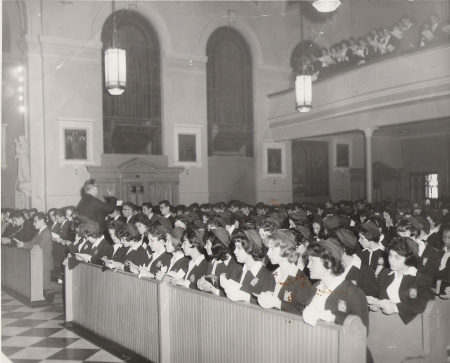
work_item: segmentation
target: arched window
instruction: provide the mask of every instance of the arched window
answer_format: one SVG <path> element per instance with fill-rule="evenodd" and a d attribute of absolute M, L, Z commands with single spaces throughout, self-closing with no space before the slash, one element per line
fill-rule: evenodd
<path fill-rule="evenodd" d="M 116 11 L 117 46 L 126 50 L 127 64 L 127 85 L 124 93 L 118 97 L 110 95 L 103 85 L 103 120 L 104 152 L 109 153 L 132 154 L 162 154 L 161 135 L 161 106 L 160 63 L 160 47 L 156 32 L 144 17 L 137 13 L 129 10 L 125 11 Z M 112 46 L 113 18 L 113 13 L 106 21 L 102 31 L 103 51 Z M 104 70 L 103 73 L 103 84 L 104 86 Z"/>
<path fill-rule="evenodd" d="M 253 156 L 253 92 L 252 59 L 250 49 L 247 43 L 240 33 L 228 27 L 221 27 L 214 31 L 208 41 L 206 51 L 208 57 L 207 68 L 207 103 L 208 125 L 208 156 L 214 155 Z"/>

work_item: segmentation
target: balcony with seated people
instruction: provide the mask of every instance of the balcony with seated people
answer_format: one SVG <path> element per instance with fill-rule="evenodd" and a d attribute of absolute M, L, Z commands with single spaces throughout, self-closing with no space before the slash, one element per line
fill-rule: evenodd
<path fill-rule="evenodd" d="M 294 88 L 268 95 L 269 99 L 269 107 L 268 118 L 273 140 L 287 140 L 346 132 L 383 126 L 435 119 L 440 119 L 450 116 L 450 106 L 448 99 L 450 92 L 450 51 L 448 46 L 449 40 L 445 39 L 427 45 L 400 52 L 393 52 L 364 63 L 346 66 L 329 73 L 313 82 L 312 91 L 312 110 L 307 113 L 299 113 L 296 109 Z"/>

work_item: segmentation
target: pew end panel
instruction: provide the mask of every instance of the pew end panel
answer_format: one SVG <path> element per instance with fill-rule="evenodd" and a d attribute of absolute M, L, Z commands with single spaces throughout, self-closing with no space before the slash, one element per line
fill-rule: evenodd
<path fill-rule="evenodd" d="M 369 313 L 369 327 L 368 346 L 372 353 L 375 363 L 388 363 L 392 362 L 417 363 L 429 363 L 446 362 L 447 356 L 447 328 L 444 308 L 439 300 L 428 301 L 427 306 L 423 314 L 416 316 L 410 323 L 405 325 L 398 314 L 388 315 L 384 315 L 381 311 Z"/>
<path fill-rule="evenodd" d="M 43 294 L 43 254 L 40 246 L 34 246 L 31 250 L 21 249 L 14 247 L 2 246 L 1 251 L 1 266 L 2 288 L 20 301 L 31 307 L 45 306 L 49 305 Z"/>

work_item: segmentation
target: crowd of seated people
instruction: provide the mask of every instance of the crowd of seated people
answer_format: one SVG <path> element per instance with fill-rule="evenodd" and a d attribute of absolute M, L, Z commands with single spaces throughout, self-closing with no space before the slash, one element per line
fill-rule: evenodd
<path fill-rule="evenodd" d="M 432 207 L 428 202 L 422 206 L 400 198 L 397 202 L 367 203 L 363 200 L 321 204 L 303 203 L 277 204 L 267 205 L 261 202 L 254 206 L 235 200 L 228 203 L 179 205 L 173 206 L 166 200 L 154 206 L 148 202 L 139 207 L 129 201 L 118 207 L 106 218 L 107 230 L 102 230 L 97 222 L 79 214 L 73 206 L 49 210 L 47 224 L 52 233 L 54 271 L 63 274 L 65 264 L 70 269 L 76 268 L 81 261 L 100 265 L 104 270 L 113 269 L 135 274 L 144 279 L 153 279 L 210 293 L 232 300 L 257 304 L 266 309 L 277 309 L 302 315 L 305 322 L 314 326 L 320 320 L 341 324 L 349 314 L 358 315 L 367 327 L 369 310 L 398 315 L 406 325 L 424 310 L 428 301 L 438 298 L 450 300 L 450 200 L 443 197 Z M 30 227 L 29 219 L 38 211 L 2 209 L 2 244 L 12 247 L 22 247 L 21 243 L 32 240 L 36 231 Z"/>
<path fill-rule="evenodd" d="M 317 77 L 322 77 L 349 67 L 361 65 L 389 54 L 400 53 L 419 47 L 430 46 L 450 40 L 450 26 L 448 22 L 440 19 L 437 14 L 431 14 L 427 20 L 425 20 L 420 28 L 416 23 L 407 16 L 403 16 L 401 20 L 393 25 L 391 28 L 387 27 L 372 30 L 364 36 L 354 37 L 344 40 L 327 48 L 321 48 L 321 57 L 316 57 L 312 55 L 307 56 L 309 71 Z"/>

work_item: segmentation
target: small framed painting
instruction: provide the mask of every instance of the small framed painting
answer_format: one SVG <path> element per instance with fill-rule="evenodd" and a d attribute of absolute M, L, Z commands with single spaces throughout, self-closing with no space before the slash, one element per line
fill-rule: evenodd
<path fill-rule="evenodd" d="M 263 142 L 263 178 L 272 177 L 279 177 L 283 178 L 287 176 L 286 171 L 286 144 L 283 142 Z"/>
<path fill-rule="evenodd" d="M 202 126 L 190 125 L 174 125 L 173 143 L 174 145 L 174 166 L 183 166 L 187 167 L 192 166 L 202 166 L 201 136 Z"/>
<path fill-rule="evenodd" d="M 87 165 L 94 164 L 93 155 L 93 120 L 87 120 L 58 118 L 59 126 L 59 160 L 62 165 L 72 164 L 77 165 Z"/>

